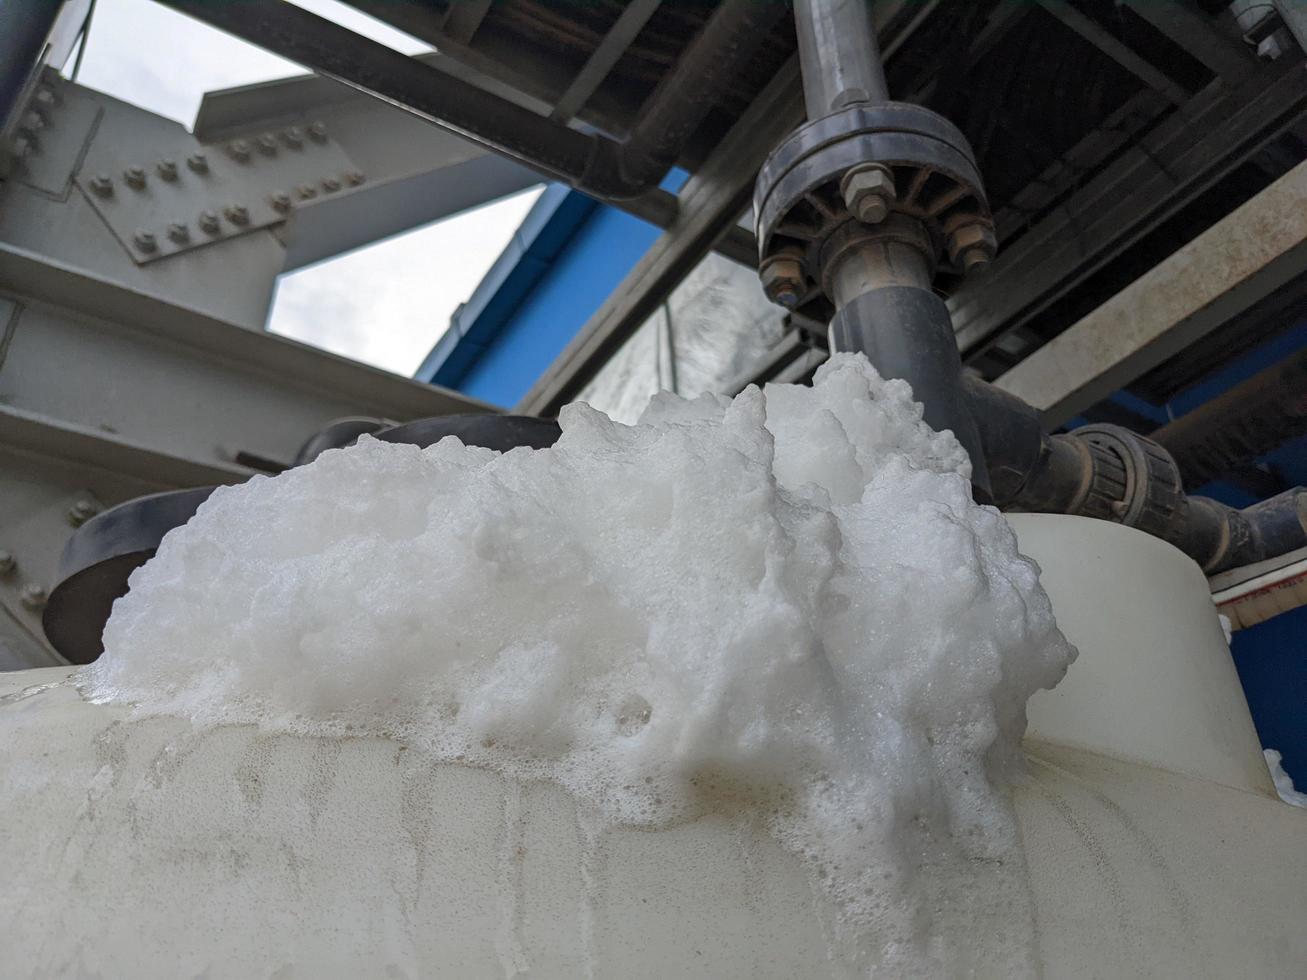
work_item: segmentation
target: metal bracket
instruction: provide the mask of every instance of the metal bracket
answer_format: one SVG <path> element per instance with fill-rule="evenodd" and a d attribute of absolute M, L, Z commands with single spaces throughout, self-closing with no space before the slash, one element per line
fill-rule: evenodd
<path fill-rule="evenodd" d="M 142 265 L 281 223 L 298 207 L 325 196 L 347 193 L 363 184 L 366 178 L 339 144 L 331 139 L 322 122 L 301 126 L 288 126 L 206 147 L 183 133 L 160 145 L 137 149 L 116 134 L 110 139 L 101 127 L 75 182 L 136 263 Z"/>

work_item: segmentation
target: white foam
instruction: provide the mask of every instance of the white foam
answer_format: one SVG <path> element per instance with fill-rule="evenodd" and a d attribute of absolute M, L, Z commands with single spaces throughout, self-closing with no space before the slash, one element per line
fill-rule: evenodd
<path fill-rule="evenodd" d="M 1277 793 L 1283 802 L 1299 807 L 1307 807 L 1307 794 L 1297 790 L 1293 780 L 1283 768 L 1282 763 L 1282 755 L 1278 750 L 1266 749 L 1264 753 Z"/>
<path fill-rule="evenodd" d="M 556 447 L 499 454 L 448 439 L 426 450 L 368 439 L 281 475 L 219 490 L 137 571 L 105 630 L 105 654 L 81 674 L 92 699 L 136 704 L 138 714 L 181 714 L 201 724 L 253 723 L 273 732 L 388 735 L 449 759 L 563 784 L 602 822 L 664 827 L 716 810 L 755 809 L 781 842 L 804 857 L 867 963 L 947 964 L 966 943 L 1009 944 L 1013 964 L 1029 958 L 1028 912 L 1013 874 L 1021 859 L 1002 782 L 1015 770 L 1028 695 L 1056 683 L 1075 654 L 1056 627 L 1034 563 L 1022 557 L 1001 514 L 971 502 L 966 455 L 951 434 L 930 431 L 904 383 L 882 381 L 861 356 L 839 355 L 823 366 L 813 387 L 750 388 L 735 399 L 656 397 L 637 426 L 620 425 L 580 403 L 564 409 Z M 993 907 L 1008 908 L 1011 930 L 993 929 Z M 968 929 L 986 920 L 985 938 Z"/>

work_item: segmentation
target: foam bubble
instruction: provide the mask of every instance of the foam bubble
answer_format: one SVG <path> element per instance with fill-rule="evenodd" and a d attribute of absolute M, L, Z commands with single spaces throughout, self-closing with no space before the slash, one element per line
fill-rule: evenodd
<path fill-rule="evenodd" d="M 1278 750 L 1266 749 L 1264 754 L 1277 794 L 1281 800 L 1294 806 L 1307 807 L 1307 794 L 1297 790 L 1292 779 L 1282 766 L 1282 755 Z"/>
<path fill-rule="evenodd" d="M 994 928 L 1022 916 L 1019 846 L 1002 784 L 1017 764 L 1028 696 L 1057 682 L 1075 653 L 1057 629 L 1035 565 L 1021 556 L 1005 519 L 970 500 L 968 458 L 951 434 L 932 432 L 903 382 L 881 380 L 862 356 L 838 355 L 821 368 L 812 388 L 777 385 L 727 398 L 656 396 L 636 426 L 621 425 L 581 403 L 562 411 L 562 436 L 551 450 L 496 453 L 447 439 L 426 450 L 367 439 L 283 474 L 216 491 L 134 576 L 105 629 L 105 654 L 80 675 L 87 696 L 209 724 L 250 723 L 278 733 L 388 735 L 449 759 L 563 784 L 599 823 L 666 827 L 717 810 L 754 810 L 783 844 L 804 857 L 818 886 L 838 907 L 851 954 L 858 961 L 948 968 L 984 922 L 989 943 L 1011 942 L 1011 963 L 1030 955 L 1022 927 Z"/>

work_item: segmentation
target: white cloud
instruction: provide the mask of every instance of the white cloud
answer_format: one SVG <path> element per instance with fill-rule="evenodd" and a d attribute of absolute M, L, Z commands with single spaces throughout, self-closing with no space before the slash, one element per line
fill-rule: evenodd
<path fill-rule="evenodd" d="M 466 300 L 509 240 L 542 190 L 533 189 L 281 278 L 268 329 L 397 373 L 411 374 L 446 329 L 456 306 Z"/>
<path fill-rule="evenodd" d="M 282 277 L 269 322 L 270 330 L 397 373 L 410 374 L 447 327 L 452 311 L 467 298 L 516 230 L 540 191 L 535 189 Z M 79 79 L 81 83 L 191 126 L 204 92 L 301 74 L 304 69 L 149 0 L 99 0 Z M 431 50 L 426 45 L 335 0 L 294 0 L 298 5 L 408 54 Z"/>
<path fill-rule="evenodd" d="M 92 87 L 190 126 L 205 91 L 303 74 L 305 69 L 150 0 L 99 0 L 78 81 Z M 431 50 L 428 46 L 336 0 L 295 0 L 296 4 L 407 54 Z"/>

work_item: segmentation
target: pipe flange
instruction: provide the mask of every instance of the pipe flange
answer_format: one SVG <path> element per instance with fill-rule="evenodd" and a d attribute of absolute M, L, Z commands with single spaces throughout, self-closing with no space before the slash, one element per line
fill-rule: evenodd
<path fill-rule="evenodd" d="M 933 275 L 936 254 L 930 235 L 923 224 L 904 215 L 892 215 L 883 222 L 873 225 L 851 219 L 832 229 L 829 235 L 819 243 L 816 254 L 815 267 L 819 271 L 821 289 L 828 296 L 834 296 L 832 276 L 845 252 L 871 244 L 898 243 L 912 247 L 923 255 Z"/>
<path fill-rule="evenodd" d="M 804 250 L 808 257 L 806 265 L 814 286 L 821 276 L 819 256 L 822 244 L 838 228 L 860 215 L 850 213 L 850 199 L 865 218 L 905 215 L 922 222 L 932 243 L 928 254 L 936 257 L 947 250 L 958 268 L 968 268 L 968 249 L 983 243 L 987 231 L 992 237 L 992 223 L 980 173 L 967 140 L 953 124 L 924 107 L 904 103 L 855 104 L 801 126 L 771 154 L 758 175 L 754 201 L 760 261 L 785 248 Z M 952 239 L 960 229 L 978 227 L 979 242 L 964 241 L 956 248 Z"/>
<path fill-rule="evenodd" d="M 1095 424 L 1075 429 L 1072 435 L 1087 444 L 1095 457 L 1095 469 L 1102 467 L 1105 473 L 1121 473 L 1123 486 L 1111 490 L 1117 499 L 1097 502 L 1107 504 L 1108 518 L 1168 540 L 1173 533 L 1185 502 L 1185 495 L 1178 467 L 1170 453 L 1160 445 L 1124 427 L 1108 424 Z"/>

